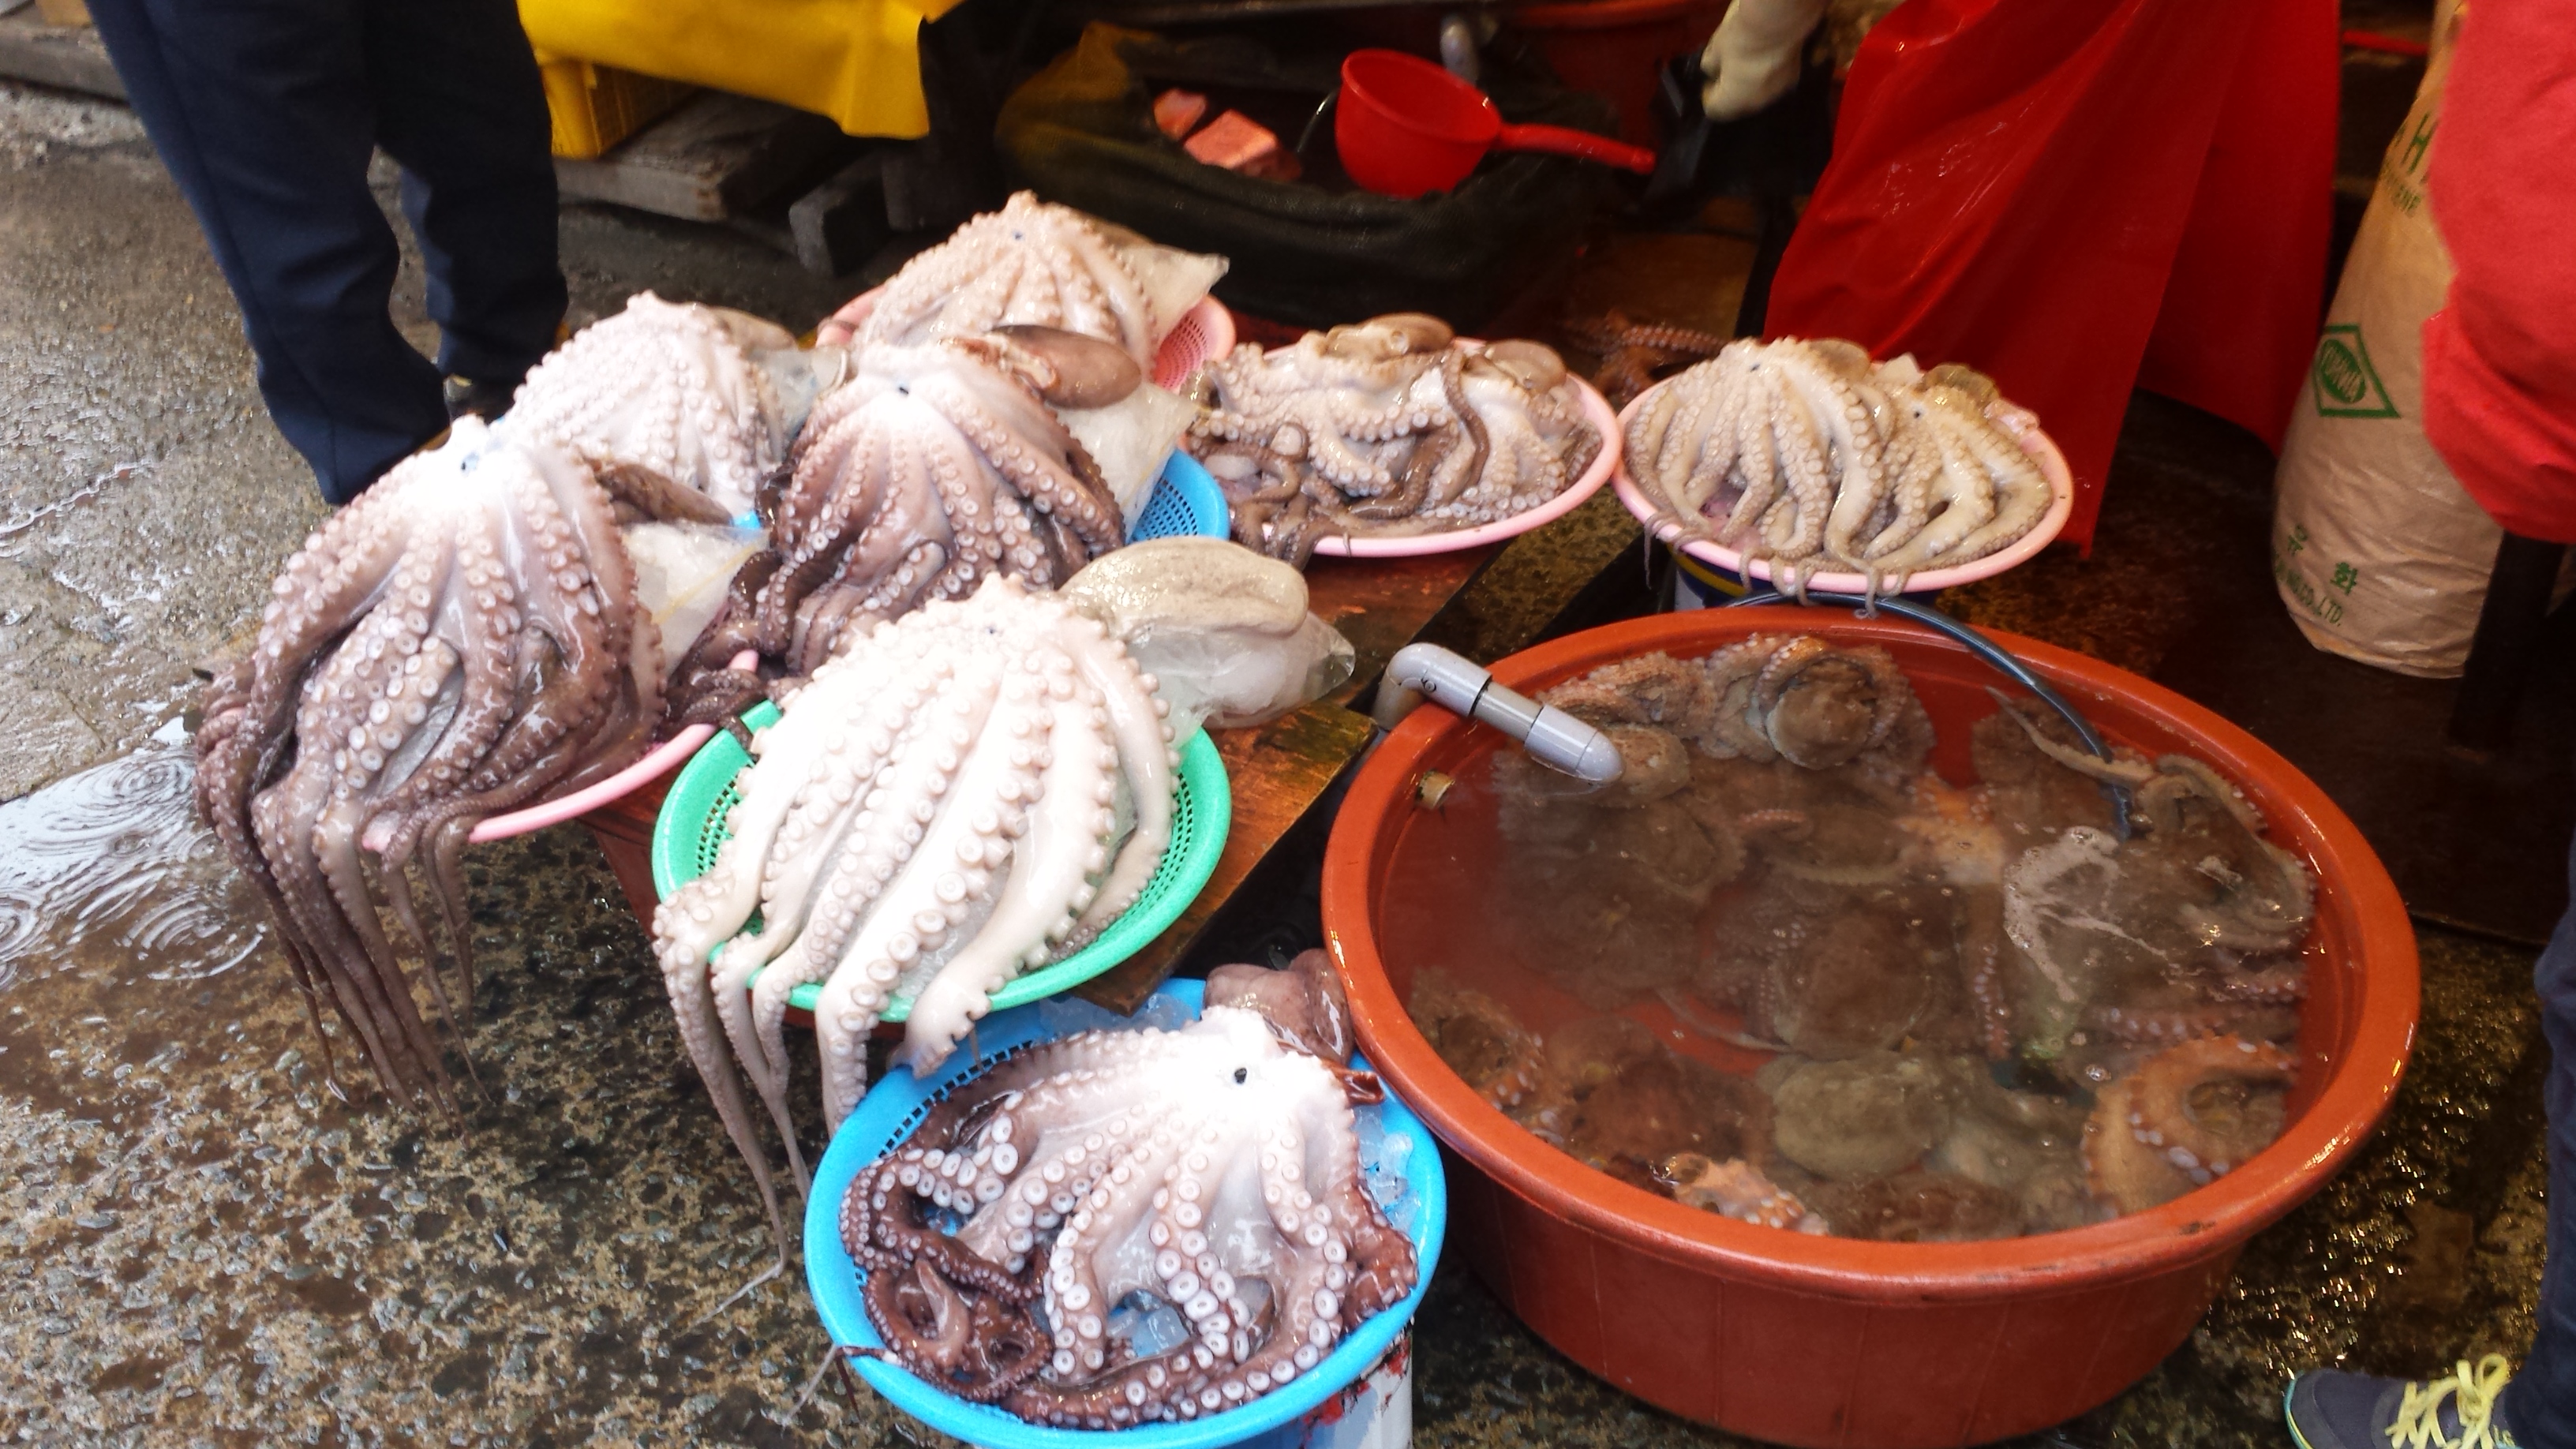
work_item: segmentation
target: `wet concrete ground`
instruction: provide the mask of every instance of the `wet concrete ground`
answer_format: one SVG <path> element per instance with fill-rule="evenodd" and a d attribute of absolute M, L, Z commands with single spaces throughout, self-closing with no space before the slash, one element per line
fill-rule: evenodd
<path fill-rule="evenodd" d="M 230 308 L 191 222 L 123 111 L 0 86 L 0 801 L 0 1110 L 0 1434 L 44 1444 L 909 1444 L 937 1439 L 861 1392 L 794 1401 L 825 1346 L 798 1284 L 782 1282 L 696 1322 L 767 1260 L 766 1226 L 677 1043 L 641 933 L 589 839 L 567 829 L 478 851 L 471 864 L 480 962 L 471 1055 L 488 1092 L 450 1123 L 333 1096 L 282 964 L 256 935 L 218 854 L 185 824 L 185 752 L 168 724 L 186 704 L 186 665 L 244 630 L 272 572 L 318 514 L 307 475 L 265 422 Z M 2202 1330 L 2144 1385 L 2039 1443 L 2277 1445 L 2280 1376 L 2325 1361 L 2412 1372 L 2492 1349 L 2516 1354 L 2528 1334 L 2540 1255 L 2539 1046 L 2523 950 L 2427 930 L 2425 1017 L 2418 1060 L 2386 1129 L 2336 1184 L 2252 1245 Z M 2233 564 L 2206 492 L 2261 486 L 2161 465 L 2198 425 L 2146 404 L 2112 490 L 2121 512 L 2090 564 L 2058 557 L 1959 606 L 2106 655 L 2173 645 L 2116 579 L 2154 574 L 2177 601 Z M 1732 1441 L 1629 1401 L 1553 1355 L 1456 1269 L 1440 1273 L 1419 1327 L 1417 1441 L 1425 1445 L 1721 1445 Z M 563 234 L 579 310 L 598 312 L 639 286 L 744 306 L 801 326 L 844 294 L 748 241 L 604 213 L 568 211 Z M 398 304 L 421 342 L 416 273 Z"/>

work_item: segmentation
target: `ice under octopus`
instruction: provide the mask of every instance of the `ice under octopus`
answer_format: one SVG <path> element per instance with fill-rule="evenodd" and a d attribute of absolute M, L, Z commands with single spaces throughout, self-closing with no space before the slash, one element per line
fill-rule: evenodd
<path fill-rule="evenodd" d="M 1813 574 L 1833 568 L 1865 575 L 1883 592 L 1899 592 L 1912 573 L 1969 563 L 2005 547 L 2037 527 L 2053 503 L 2052 485 L 2009 427 L 2023 423 L 1984 375 L 1951 364 L 1920 372 L 1908 357 L 1876 365 L 1855 345 L 1840 339 L 1732 342 L 1715 357 L 1655 386 L 1634 408 L 1625 427 L 1628 474 L 1656 511 L 1649 527 L 1668 542 L 1705 537 L 1770 564 L 1774 580 L 1795 591 Z"/>
<path fill-rule="evenodd" d="M 310 536 L 276 581 L 253 648 L 212 680 L 196 737 L 198 808 L 272 909 L 318 1037 L 325 998 L 353 1032 L 388 1095 L 449 1101 L 449 1077 L 373 895 L 381 890 L 401 927 L 427 956 L 432 946 L 415 909 L 407 870 L 422 865 L 471 1001 L 472 977 L 460 861 L 471 830 L 486 817 L 603 779 L 640 753 L 660 716 L 665 657 L 653 623 L 637 609 L 632 567 L 618 534 L 616 504 L 581 461 L 551 447 L 501 437 L 464 417 L 441 448 L 408 459 Z M 435 969 L 427 980 L 441 1013 L 454 1016 Z"/>
<path fill-rule="evenodd" d="M 1302 566 L 1323 538 L 1405 535 L 1475 527 L 1525 512 L 1564 492 L 1592 463 L 1602 441 L 1584 417 L 1580 389 L 1552 349 L 1516 339 L 1479 346 L 1459 342 L 1446 324 L 1422 314 L 1393 314 L 1304 336 L 1290 347 L 1267 349 L 1248 343 L 1206 366 L 1198 389 L 1209 410 L 1192 425 L 1188 446 L 1228 491 L 1239 542 Z"/>
<path fill-rule="evenodd" d="M 946 1391 L 1044 1425 L 1095 1430 L 1201 1417 L 1244 1404 L 1312 1372 L 1344 1335 L 1412 1292 L 1419 1272 L 1412 1246 L 1367 1190 L 1353 1109 L 1382 1099 L 1375 1077 L 1346 1068 L 1351 1045 L 1338 982 L 1324 953 L 1308 952 L 1285 972 L 1231 965 L 1210 973 L 1203 1015 L 1184 1029 L 1089 1032 L 1014 1051 L 948 1093 L 904 1143 L 858 1173 L 841 1208 L 842 1241 L 867 1274 L 862 1298 L 892 1360 Z"/>
<path fill-rule="evenodd" d="M 785 1011 L 796 986 L 823 983 L 815 1010 L 826 1124 L 836 1129 L 865 1092 L 868 1034 L 899 992 L 912 998 L 902 1059 L 918 1073 L 933 1069 L 990 1007 L 990 994 L 1023 970 L 1079 946 L 1133 904 L 1172 839 L 1175 759 L 1154 684 L 1101 625 L 1064 602 L 996 574 L 965 601 L 935 603 L 852 639 L 785 698 L 780 719 L 758 732 L 716 862 L 665 900 L 653 919 L 655 951 L 687 1050 L 761 1191 L 784 1256 L 785 1236 L 767 1158 L 735 1074 L 748 1075 L 781 1135 L 800 1186 L 808 1179 L 789 1115 Z"/>

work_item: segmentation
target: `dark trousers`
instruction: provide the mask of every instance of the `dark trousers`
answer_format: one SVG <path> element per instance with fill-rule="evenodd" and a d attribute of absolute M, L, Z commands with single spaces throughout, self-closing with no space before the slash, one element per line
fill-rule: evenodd
<path fill-rule="evenodd" d="M 263 394 L 282 434 L 312 464 L 326 499 L 343 503 L 446 425 L 441 373 L 509 385 L 551 347 L 568 298 L 557 260 L 556 193 L 542 85 L 512 0 L 96 0 L 89 8 L 134 107 L 201 224 L 242 311 Z M 380 145 L 403 168 L 402 203 L 427 266 L 427 310 L 444 334 L 436 366 L 405 342 L 387 311 L 399 264 L 398 243 L 366 183 L 371 152 Z"/>
<path fill-rule="evenodd" d="M 2524 1449 L 2576 1449 L 2576 853 L 2570 853 L 2571 905 L 2537 964 L 2535 981 L 2552 1061 L 2544 1091 L 2548 1124 L 2547 1245 L 2534 1344 L 2505 1399 L 2505 1413 Z"/>

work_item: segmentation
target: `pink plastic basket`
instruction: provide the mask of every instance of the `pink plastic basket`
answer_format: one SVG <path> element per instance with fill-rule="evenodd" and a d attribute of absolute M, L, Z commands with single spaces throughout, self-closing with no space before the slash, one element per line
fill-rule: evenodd
<path fill-rule="evenodd" d="M 1992 415 L 2039 464 L 2053 491 L 2052 505 L 2036 527 L 2008 547 L 1962 565 L 1914 573 L 1903 583 L 1906 594 L 1927 593 L 1991 577 L 2030 559 L 2054 540 L 2071 516 L 2074 491 L 2070 468 L 2059 449 L 2040 427 L 2034 413 L 2005 404 Z M 1693 557 L 1742 578 L 1771 581 L 1769 561 L 1756 559 L 1748 568 L 1739 553 L 1706 539 L 1691 539 L 1675 545 Z M 1622 460 L 1614 481 L 1615 491 L 1629 511 L 1652 530 L 1656 509 L 1638 488 Z M 1872 591 L 1871 581 L 1861 574 L 1832 572 L 1810 575 L 1807 588 L 1824 593 L 1864 594 Z M 1621 410 L 1618 426 L 1623 437 L 1626 422 L 1664 383 L 1658 383 Z"/>
<path fill-rule="evenodd" d="M 1160 342 L 1154 379 L 1158 386 L 1178 392 L 1197 369 L 1231 351 L 1236 343 L 1236 331 L 1231 313 L 1211 296 L 1202 298 Z"/>
<path fill-rule="evenodd" d="M 1493 523 L 1469 529 L 1404 536 L 1363 538 L 1331 537 L 1317 544 L 1317 554 L 1362 558 L 1389 558 L 1427 555 L 1475 548 L 1530 532 L 1577 508 L 1619 471 L 1622 431 L 1619 421 L 1600 394 L 1579 378 L 1574 380 L 1580 391 L 1585 416 L 1602 438 L 1601 448 L 1586 472 L 1562 493 L 1538 507 Z"/>
<path fill-rule="evenodd" d="M 488 817 L 470 833 L 469 841 L 483 843 L 535 832 L 569 820 L 621 798 L 680 766 L 716 732 L 713 725 L 691 725 L 623 770 L 580 791 L 516 811 Z M 746 651 L 731 661 L 734 668 L 746 670 L 757 668 L 757 653 Z"/>

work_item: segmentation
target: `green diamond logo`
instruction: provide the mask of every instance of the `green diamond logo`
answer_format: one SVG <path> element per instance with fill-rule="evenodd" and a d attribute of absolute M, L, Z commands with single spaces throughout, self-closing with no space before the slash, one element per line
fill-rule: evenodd
<path fill-rule="evenodd" d="M 2327 417 L 2370 418 L 2394 418 L 2401 415 L 2372 365 L 2359 326 L 2351 324 L 2335 324 L 2324 328 L 2311 369 L 2312 394 L 2317 414 Z"/>

